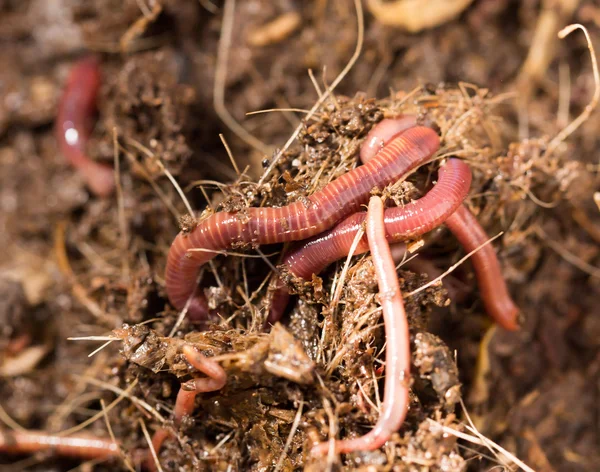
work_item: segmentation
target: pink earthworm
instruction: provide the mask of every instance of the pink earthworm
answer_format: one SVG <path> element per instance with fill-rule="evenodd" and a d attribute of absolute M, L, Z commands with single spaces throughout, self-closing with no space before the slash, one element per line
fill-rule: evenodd
<path fill-rule="evenodd" d="M 371 129 L 367 135 L 361 146 L 359 155 L 362 163 L 364 164 L 374 157 L 378 152 L 382 150 L 386 143 L 390 141 L 395 136 L 414 126 L 417 126 L 417 115 L 406 114 L 393 118 L 388 118 L 384 119 Z M 392 247 L 392 255 L 397 254 L 404 253 L 406 248 L 405 244 L 396 243 Z"/>
<path fill-rule="evenodd" d="M 511 298 L 503 276 L 499 262 L 492 246 L 487 244 L 474 253 L 471 257 L 483 302 L 487 312 L 499 325 L 508 330 L 518 330 L 518 320 L 519 310 Z M 467 252 L 473 251 L 486 242 L 489 238 L 477 220 L 466 207 L 462 206 L 445 221 L 446 225 Z M 396 128 L 401 130 L 406 126 L 407 118 L 403 117 L 395 120 L 384 120 L 374 127 L 370 132 L 371 139 L 385 144 Z M 363 164 L 373 157 L 372 153 L 360 153 Z"/>
<path fill-rule="evenodd" d="M 70 436 L 61 436 L 40 431 L 29 430 L 27 431 L 11 431 L 9 432 L 0 430 L 0 453 L 17 454 L 27 454 L 51 451 L 60 456 L 82 459 L 95 459 L 115 457 L 120 454 L 119 444 L 109 439 L 98 438 L 90 435 Z"/>
<path fill-rule="evenodd" d="M 336 454 L 377 449 L 385 444 L 403 423 L 408 410 L 411 355 L 408 323 L 398 279 L 387 236 L 387 230 L 385 226 L 383 202 L 378 196 L 371 198 L 368 206 L 366 231 L 379 288 L 379 300 L 382 307 L 386 342 L 386 353 L 384 395 L 380 415 L 375 427 L 365 435 L 355 439 L 319 443 L 311 451 L 316 455 L 325 455 L 332 449 Z"/>
<path fill-rule="evenodd" d="M 471 173 L 467 164 L 457 159 L 451 159 L 439 169 L 439 181 L 425 196 L 404 206 L 385 209 L 385 232 L 388 242 L 397 242 L 410 240 L 426 233 L 439 226 L 458 209 L 468 194 L 471 181 Z M 313 274 L 318 274 L 331 263 L 347 255 L 356 235 L 366 219 L 367 212 L 356 212 L 334 227 L 302 243 L 297 247 L 289 251 L 283 262 L 294 275 L 308 279 Z M 356 247 L 354 254 L 358 255 L 369 250 L 367 238 L 363 236 Z"/>
<path fill-rule="evenodd" d="M 81 60 L 74 66 L 70 73 L 59 105 L 55 128 L 55 133 L 61 152 L 76 169 L 81 173 L 92 192 L 101 197 L 106 197 L 112 194 L 115 186 L 114 170 L 109 166 L 95 162 L 86 154 L 85 149 L 93 123 L 92 118 L 96 108 L 96 101 L 101 79 L 98 60 L 92 56 Z"/>
<path fill-rule="evenodd" d="M 409 240 L 426 233 L 438 227 L 459 208 L 467 195 L 471 184 L 471 173 L 467 164 L 457 159 L 451 159 L 439 169 L 439 181 L 425 196 L 402 207 L 389 208 L 385 212 L 385 232 L 387 241 L 392 243 Z M 357 212 L 329 230 L 301 243 L 287 253 L 282 262 L 292 274 L 308 280 L 313 274 L 318 274 L 330 264 L 348 254 L 358 231 L 362 228 L 366 217 L 366 212 Z M 278 287 L 273 296 L 269 321 L 272 323 L 280 319 L 287 303 L 287 289 L 278 281 Z M 364 235 L 359 241 L 353 254 L 357 255 L 366 252 L 369 248 L 367 239 Z"/>
<path fill-rule="evenodd" d="M 306 199 L 278 208 L 251 208 L 238 212 L 219 212 L 203 220 L 189 233 L 181 232 L 175 239 L 169 251 L 166 269 L 166 286 L 168 297 L 175 308 L 182 309 L 190 298 L 199 300 L 198 295 L 194 296 L 197 275 L 201 266 L 215 256 L 216 252 L 229 248 L 234 244 L 268 244 L 300 240 L 316 235 L 329 228 L 345 217 L 355 212 L 367 202 L 372 189 L 385 186 L 402 178 L 429 160 L 439 147 L 439 137 L 432 129 L 421 127 L 414 127 L 390 140 L 383 150 L 367 163 L 343 175 Z M 191 304 L 187 309 L 201 311 L 206 302 L 199 301 Z"/>
<path fill-rule="evenodd" d="M 399 134 L 417 125 L 417 117 L 414 115 L 404 115 L 400 117 L 392 119 L 385 119 L 381 121 L 370 130 L 361 146 L 360 153 L 360 158 L 363 163 L 367 162 L 377 154 L 390 139 Z"/>
<path fill-rule="evenodd" d="M 482 299 L 487 312 L 502 328 L 513 331 L 519 328 L 518 322 L 519 310 L 513 301 L 508 291 L 497 256 L 491 244 L 480 247 L 490 239 L 485 231 L 474 216 L 466 206 L 462 205 L 454 214 L 444 222 L 463 247 L 466 252 L 477 251 L 471 257 Z"/>
<path fill-rule="evenodd" d="M 173 414 L 174 423 L 177 427 L 186 416 L 192 415 L 196 396 L 200 393 L 217 391 L 225 386 L 227 379 L 227 375 L 224 369 L 215 361 L 205 356 L 190 345 L 186 345 L 182 347 L 182 352 L 188 362 L 199 371 L 207 375 L 207 377 L 199 378 L 195 378 L 181 385 L 177 397 Z M 154 449 L 158 454 L 164 441 L 170 436 L 170 431 L 164 427 L 156 431 L 152 439 L 152 444 Z M 149 457 L 146 460 L 147 467 L 151 470 L 155 469 L 153 458 Z"/>
<path fill-rule="evenodd" d="M 183 347 L 182 352 L 190 364 L 199 371 L 207 375 L 207 377 L 197 378 L 185 383 L 180 390 L 176 402 L 174 413 L 175 422 L 178 423 L 187 415 L 191 415 L 193 411 L 194 401 L 197 394 L 202 393 L 217 391 L 224 387 L 227 379 L 227 375 L 223 368 L 215 361 L 205 356 L 189 345 Z"/>

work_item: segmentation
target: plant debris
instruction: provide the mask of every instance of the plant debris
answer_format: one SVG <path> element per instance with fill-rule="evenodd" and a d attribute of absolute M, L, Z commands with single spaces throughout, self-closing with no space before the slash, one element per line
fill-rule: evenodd
<path fill-rule="evenodd" d="M 382 25 L 381 7 L 409 8 L 415 2 L 367 2 L 362 36 L 353 2 L 194 2 L 155 0 L 59 2 L 0 2 L 0 244 L 4 249 L 0 269 L 0 432 L 25 429 L 53 434 L 80 434 L 118 442 L 120 455 L 88 464 L 97 471 L 140 468 L 148 456 L 147 434 L 167 430 L 168 437 L 156 455 L 163 470 L 416 470 L 441 471 L 487 470 L 496 466 L 588 472 L 599 462 L 597 414 L 600 321 L 597 316 L 599 247 L 597 131 L 600 118 L 592 111 L 567 140 L 552 140 L 589 106 L 595 85 L 584 35 L 540 43 L 539 35 L 553 38 L 568 22 L 599 23 L 600 10 L 590 2 L 534 2 L 480 1 L 433 2 L 399 29 Z M 198 219 L 218 211 L 239 211 L 255 206 L 276 207 L 303 200 L 358 164 L 357 153 L 369 130 L 382 119 L 408 113 L 440 133 L 443 144 L 435 159 L 404 182 L 377 191 L 401 206 L 423 195 L 432 184 L 441 160 L 453 156 L 466 160 L 474 174 L 467 204 L 490 235 L 502 234 L 494 243 L 506 278 L 523 314 L 523 328 L 515 334 L 489 327 L 468 260 L 438 283 L 405 298 L 413 359 L 409 415 L 401 428 L 380 450 L 317 458 L 309 453 L 315 442 L 363 435 L 378 420 L 384 373 L 385 340 L 370 254 L 339 261 L 308 282 L 281 272 L 280 257 L 285 245 L 235 247 L 206 266 L 199 281 L 214 314 L 209 320 L 195 320 L 171 308 L 163 286 L 167 251 L 178 230 L 191 230 Z M 118 170 L 118 193 L 111 199 L 97 199 L 87 192 L 84 181 L 59 153 L 52 127 L 62 88 L 75 58 L 93 52 L 103 66 L 97 118 L 86 152 Z M 411 293 L 447 270 L 464 255 L 443 227 L 412 243 L 397 272 L 403 294 Z M 171 418 L 179 389 L 201 375 L 182 354 L 187 345 L 223 366 L 228 378 L 223 390 L 197 395 L 194 412 L 178 424 Z M 0 467 L 22 466 L 32 471 L 73 469 L 78 460 L 46 453 L 29 456 L 3 454 L 0 444 Z M 293 295 L 283 322 L 265 330 L 275 276 L 280 275 Z M 308 113 L 352 58 L 358 41 L 363 47 L 340 83 L 313 113 Z M 231 12 L 230 44 L 223 57 L 219 51 L 225 9 Z M 232 120 L 262 145 L 250 145 L 231 124 Z M 221 90 L 229 119 L 224 120 L 215 92 Z M 600 35 L 590 27 L 591 43 L 599 44 Z M 298 139 L 283 147 L 296 127 Z"/>

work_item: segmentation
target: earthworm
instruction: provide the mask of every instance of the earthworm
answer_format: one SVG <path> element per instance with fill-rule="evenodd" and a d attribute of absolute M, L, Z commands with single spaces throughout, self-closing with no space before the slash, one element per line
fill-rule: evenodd
<path fill-rule="evenodd" d="M 374 157 L 378 152 L 382 150 L 386 143 L 395 136 L 403 132 L 412 127 L 417 125 L 417 116 L 408 114 L 406 115 L 401 115 L 395 118 L 386 118 L 381 121 L 369 131 L 360 148 L 360 161 L 364 164 Z M 406 248 L 405 244 L 401 244 L 397 243 L 392 246 L 392 254 L 404 253 Z"/>
<path fill-rule="evenodd" d="M 502 327 L 509 330 L 518 330 L 518 309 L 511 298 L 501 271 L 499 262 L 492 246 L 488 243 L 472 255 L 472 261 L 484 305 L 489 315 Z M 446 225 L 467 252 L 473 251 L 490 239 L 476 219 L 466 207 L 462 206 L 445 221 Z M 402 130 L 407 122 L 407 117 L 403 117 L 393 120 L 383 120 L 370 131 L 369 136 L 385 144 L 395 129 Z M 363 164 L 373 157 L 372 153 L 360 153 Z"/>
<path fill-rule="evenodd" d="M 439 147 L 439 137 L 432 129 L 421 127 L 414 127 L 393 138 L 375 158 L 343 175 L 306 199 L 278 208 L 251 208 L 238 212 L 219 212 L 203 220 L 189 233 L 181 232 L 175 239 L 169 251 L 166 269 L 166 289 L 171 303 L 178 309 L 182 309 L 196 289 L 196 279 L 200 267 L 216 255 L 214 251 L 220 251 L 239 243 L 254 244 L 270 244 L 305 239 L 326 230 L 346 216 L 355 212 L 367 201 L 371 190 L 396 181 L 426 162 Z"/>
<path fill-rule="evenodd" d="M 404 206 L 385 209 L 385 234 L 388 242 L 397 242 L 409 240 L 428 232 L 440 225 L 459 208 L 469 191 L 471 180 L 470 168 L 462 160 L 451 159 L 439 169 L 439 181 L 425 196 Z M 283 262 L 294 275 L 307 279 L 313 274 L 318 274 L 331 263 L 347 255 L 357 233 L 362 226 L 367 216 L 366 212 L 357 212 L 344 220 L 333 228 L 310 239 L 288 252 Z M 357 255 L 365 252 L 370 248 L 365 235 L 359 242 L 354 253 Z"/>
<path fill-rule="evenodd" d="M 425 196 L 402 207 L 385 209 L 385 232 L 387 241 L 391 243 L 409 240 L 428 232 L 441 225 L 460 206 L 467 195 L 471 184 L 471 173 L 467 164 L 457 159 L 451 159 L 439 169 L 439 181 Z M 363 225 L 366 218 L 366 212 L 357 212 L 329 230 L 301 243 L 287 253 L 282 262 L 292 274 L 308 280 L 313 274 L 318 274 L 330 264 L 348 254 L 357 233 Z M 280 319 L 287 304 L 287 288 L 279 281 L 271 302 L 271 309 L 268 322 L 272 323 Z M 366 252 L 369 248 L 367 238 L 363 236 L 356 247 L 354 253 L 356 255 Z"/>
<path fill-rule="evenodd" d="M 100 83 L 100 70 L 98 60 L 92 56 L 81 60 L 74 66 L 69 75 L 64 92 L 59 104 L 55 128 L 56 138 L 62 153 L 72 165 L 81 173 L 92 192 L 101 197 L 106 197 L 112 194 L 115 184 L 114 172 L 112 167 L 95 162 L 86 154 L 85 149 L 92 126 L 92 119 L 96 106 L 96 101 Z"/>
<path fill-rule="evenodd" d="M 11 431 L 9 432 L 0 430 L 0 452 L 12 454 L 25 454 L 49 451 L 52 451 L 61 456 L 83 459 L 93 459 L 114 457 L 119 455 L 119 445 L 112 440 L 99 438 L 91 436 L 59 436 L 41 431 Z"/>
<path fill-rule="evenodd" d="M 391 138 L 411 128 L 416 126 L 417 119 L 415 115 L 404 115 L 400 117 L 392 119 L 385 119 L 381 121 L 369 131 L 360 149 L 360 158 L 363 164 L 367 162 L 376 155 Z"/>
<path fill-rule="evenodd" d="M 374 428 L 365 435 L 355 439 L 338 440 L 332 445 L 335 453 L 347 453 L 362 450 L 374 450 L 385 444 L 394 432 L 398 430 L 404 421 L 408 409 L 411 354 L 408 322 L 399 285 L 398 278 L 388 241 L 384 218 L 383 202 L 379 197 L 375 196 L 370 199 L 367 214 L 366 232 L 379 287 L 379 301 L 382 307 L 386 342 L 386 352 L 384 397 L 379 418 Z M 312 451 L 316 455 L 328 454 L 331 445 L 330 441 L 316 444 Z"/>
<path fill-rule="evenodd" d="M 176 401 L 174 412 L 174 419 L 177 424 L 187 415 L 191 415 L 193 412 L 194 401 L 197 394 L 216 391 L 224 387 L 227 379 L 226 373 L 220 364 L 197 351 L 192 347 L 187 345 L 183 347 L 183 353 L 190 364 L 199 371 L 207 375 L 205 378 L 196 378 L 182 385 Z"/>
<path fill-rule="evenodd" d="M 501 327 L 512 331 L 518 329 L 518 318 L 519 310 L 511 298 L 506 285 L 497 256 L 491 244 L 480 247 L 490 239 L 475 217 L 463 204 L 454 214 L 447 219 L 445 223 L 463 247 L 466 252 L 474 251 L 479 248 L 471 257 L 482 299 L 487 312 Z"/>
<path fill-rule="evenodd" d="M 176 401 L 173 416 L 174 422 L 176 426 L 180 424 L 184 417 L 192 415 L 194 410 L 194 405 L 197 394 L 201 393 L 217 391 L 224 387 L 227 380 L 227 375 L 223 368 L 215 361 L 205 356 L 189 345 L 184 345 L 182 351 L 186 359 L 194 368 L 207 375 L 207 377 L 201 378 L 195 378 L 181 385 Z M 152 439 L 152 443 L 154 450 L 158 453 L 163 443 L 170 435 L 170 431 L 164 427 L 156 431 Z M 155 466 L 153 459 L 150 457 L 145 461 L 149 469 L 154 470 Z"/>

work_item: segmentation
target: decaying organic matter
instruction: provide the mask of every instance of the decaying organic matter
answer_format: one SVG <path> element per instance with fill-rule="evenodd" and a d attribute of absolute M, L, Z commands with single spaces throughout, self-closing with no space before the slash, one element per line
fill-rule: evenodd
<path fill-rule="evenodd" d="M 598 462 L 597 386 L 600 375 L 600 322 L 597 316 L 599 248 L 597 133 L 599 119 L 591 101 L 595 85 L 584 35 L 575 32 L 563 41 L 548 41 L 570 22 L 582 22 L 597 45 L 600 12 L 593 2 L 568 0 L 431 2 L 403 28 L 383 25 L 375 6 L 414 7 L 412 1 L 365 1 L 364 23 L 357 27 L 356 2 L 125 0 L 15 2 L 0 3 L 0 248 L 0 468 L 126 470 L 157 466 L 149 445 L 153 435 L 164 440 L 153 450 L 162 470 L 423 470 L 440 471 L 487 470 L 496 466 L 592 472 Z M 408 115 L 412 124 L 432 128 L 441 139 L 438 157 L 401 182 L 373 192 L 399 208 L 427 196 L 445 159 L 461 159 L 472 171 L 471 190 L 464 201 L 490 238 L 508 287 L 521 311 L 522 326 L 516 334 L 491 326 L 474 277 L 474 262 L 443 227 L 393 250 L 410 334 L 411 378 L 405 422 L 380 449 L 342 454 L 311 455 L 312 447 L 326 440 L 361 438 L 377 423 L 384 395 L 386 340 L 373 257 L 368 253 L 343 259 L 305 280 L 283 265 L 287 245 L 234 245 L 203 266 L 198 283 L 214 316 L 200 321 L 172 307 L 166 294 L 164 274 L 169 246 L 179 230 L 192 231 L 197 220 L 221 213 L 304 204 L 309 197 L 358 166 L 360 151 L 378 122 Z M 60 152 L 53 130 L 62 92 L 75 63 L 90 54 L 97 56 L 103 77 L 85 155 L 114 171 L 115 193 L 98 199 Z M 292 296 L 280 324 L 264 327 L 281 277 Z M 203 374 L 201 359 L 210 359 L 227 377 Z M 216 379 L 218 389 L 199 393 L 197 387 Z M 84 449 L 91 438 L 107 455 Z M 568 124 L 587 109 L 576 131 Z M 56 448 L 41 447 L 39 438 L 55 441 Z M 72 451 L 68 438 L 85 440 Z"/>

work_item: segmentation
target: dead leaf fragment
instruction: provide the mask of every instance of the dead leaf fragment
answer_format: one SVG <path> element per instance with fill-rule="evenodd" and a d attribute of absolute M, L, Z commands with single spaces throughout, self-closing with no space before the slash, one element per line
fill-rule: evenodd
<path fill-rule="evenodd" d="M 435 27 L 445 23 L 456 17 L 472 3 L 472 0 L 401 0 L 394 2 L 385 2 L 381 0 L 368 0 L 367 6 L 369 10 L 381 24 L 398 27 L 413 33 L 426 29 Z"/>

